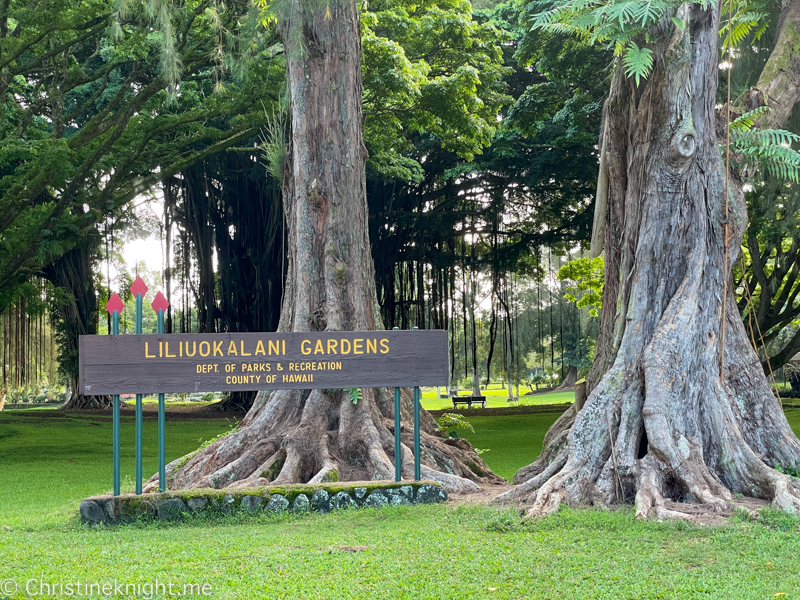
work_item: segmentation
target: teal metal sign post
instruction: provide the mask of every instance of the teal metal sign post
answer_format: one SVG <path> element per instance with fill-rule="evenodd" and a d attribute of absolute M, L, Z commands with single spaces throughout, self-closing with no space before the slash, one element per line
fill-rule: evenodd
<path fill-rule="evenodd" d="M 415 481 L 420 481 L 421 477 L 421 465 L 420 454 L 421 450 L 420 439 L 420 388 L 415 385 L 413 393 L 414 409 L 413 407 L 414 431 L 414 473 Z M 418 327 L 412 327 L 412 331 L 418 331 Z"/>
<path fill-rule="evenodd" d="M 400 388 L 396 387 L 394 390 L 394 418 L 395 424 L 394 428 L 395 440 L 395 481 L 400 482 L 402 478 L 401 468 L 402 464 L 402 453 L 400 431 L 401 426 L 400 409 Z"/>
<path fill-rule="evenodd" d="M 162 492 L 166 491 L 166 477 L 165 473 L 166 453 L 165 414 L 165 393 L 158 393 L 158 443 L 159 485 L 159 491 Z M 169 307 L 169 303 L 159 290 L 151 306 L 157 314 L 157 334 L 164 334 L 164 316 L 165 310 Z"/>
<path fill-rule="evenodd" d="M 115 496 L 120 495 L 120 399 L 119 395 L 112 395 L 113 407 L 113 423 L 112 427 L 113 447 L 113 492 Z M 106 306 L 107 310 L 111 313 L 112 320 L 111 335 L 119 335 L 119 318 L 124 306 L 118 294 L 114 293 L 110 298 Z"/>
<path fill-rule="evenodd" d="M 394 387 L 394 424 L 395 446 L 395 481 L 399 483 L 402 479 L 402 452 L 400 432 L 401 428 L 400 393 L 400 387 Z M 413 412 L 414 416 L 414 475 L 416 482 L 421 479 L 420 435 L 420 388 L 416 385 L 413 392 L 414 404 Z M 411 331 L 418 331 L 418 327 L 413 327 Z M 397 331 L 400 329 L 394 326 L 392 331 Z"/>
<path fill-rule="evenodd" d="M 120 396 L 116 393 L 113 397 L 113 424 L 112 428 L 113 446 L 113 492 L 115 496 L 120 495 L 120 456 L 121 452 L 120 429 Z M 166 461 L 165 404 L 165 394 L 158 393 L 158 435 L 159 457 L 159 492 L 166 491 L 165 465 Z M 142 437 L 143 433 L 142 394 L 136 394 L 136 405 L 135 457 L 136 465 L 136 494 L 142 494 L 142 466 L 143 448 Z M 138 275 L 130 290 L 136 296 L 136 334 L 142 334 L 142 312 L 143 298 L 148 288 Z M 124 305 L 118 294 L 113 293 L 106 306 L 112 318 L 111 335 L 119 335 L 119 321 Z M 158 334 L 164 334 L 164 313 L 170 304 L 160 291 L 151 305 L 157 314 Z"/>
<path fill-rule="evenodd" d="M 139 496 L 142 492 L 142 480 L 143 470 L 142 466 L 143 446 L 142 438 L 143 434 L 142 402 L 143 394 L 136 394 L 135 438 L 135 471 L 136 493 Z M 136 311 L 135 332 L 138 336 L 142 334 L 142 306 L 144 296 L 148 288 L 139 275 L 130 288 L 136 299 Z"/>
<path fill-rule="evenodd" d="M 394 387 L 394 425 L 395 447 L 395 481 L 400 482 L 402 478 L 402 453 L 400 433 L 401 429 L 400 398 L 400 387 Z M 399 327 L 393 327 L 393 331 L 398 331 Z"/>

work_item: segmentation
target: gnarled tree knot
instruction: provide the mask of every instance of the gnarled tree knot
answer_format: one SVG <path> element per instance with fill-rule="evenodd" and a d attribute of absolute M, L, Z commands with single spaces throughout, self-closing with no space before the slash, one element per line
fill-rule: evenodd
<path fill-rule="evenodd" d="M 679 131 L 674 135 L 669 147 L 668 156 L 669 162 L 677 168 L 684 168 L 694 156 L 697 149 L 697 139 L 694 131 L 684 129 Z"/>

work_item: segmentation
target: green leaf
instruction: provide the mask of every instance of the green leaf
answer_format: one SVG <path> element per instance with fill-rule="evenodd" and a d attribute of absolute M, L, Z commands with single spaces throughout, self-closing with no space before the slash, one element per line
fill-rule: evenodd
<path fill-rule="evenodd" d="M 635 78 L 636 85 L 638 86 L 641 78 L 646 78 L 652 69 L 653 59 L 653 55 L 652 50 L 645 48 L 639 48 L 635 43 L 630 42 L 626 50 L 623 60 L 623 64 L 626 76 Z"/>
<path fill-rule="evenodd" d="M 362 399 L 362 390 L 359 388 L 354 388 L 350 389 L 347 389 L 348 394 L 350 399 L 354 405 L 358 403 L 358 401 Z"/>

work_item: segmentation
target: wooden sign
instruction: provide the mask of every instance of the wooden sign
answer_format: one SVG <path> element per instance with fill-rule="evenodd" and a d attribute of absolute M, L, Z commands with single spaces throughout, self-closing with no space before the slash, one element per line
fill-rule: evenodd
<path fill-rule="evenodd" d="M 339 389 L 373 387 L 410 387 L 428 385 L 446 385 L 448 378 L 448 357 L 447 334 L 442 330 L 421 330 L 417 331 L 376 331 L 354 332 L 179 334 L 80 336 L 80 385 L 83 395 L 139 394 L 292 389 Z"/>

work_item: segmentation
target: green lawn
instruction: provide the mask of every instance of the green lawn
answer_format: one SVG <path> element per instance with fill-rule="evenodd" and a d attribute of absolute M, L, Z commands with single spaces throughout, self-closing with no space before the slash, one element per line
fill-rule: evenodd
<path fill-rule="evenodd" d="M 52 411 L 7 411 L 0 414 L 0 488 L 4 492 L 0 504 L 1 586 L 10 578 L 23 586 L 31 579 L 34 592 L 40 582 L 144 584 L 138 598 L 171 596 L 148 593 L 147 583 L 170 583 L 180 591 L 185 583 L 207 584 L 210 598 L 385 598 L 700 599 L 766 599 L 782 593 L 788 598 L 800 598 L 800 541 L 796 536 L 797 518 L 768 513 L 771 526 L 735 521 L 717 528 L 635 521 L 629 509 L 613 513 L 565 510 L 552 517 L 522 526 L 513 510 L 490 507 L 455 507 L 448 505 L 352 511 L 330 515 L 232 518 L 94 528 L 82 526 L 74 519 L 79 501 L 85 495 L 107 491 L 110 486 L 110 421 L 101 418 L 68 416 Z M 556 414 L 469 418 L 477 432 L 469 436 L 478 447 L 492 447 L 484 456 L 492 468 L 507 476 L 538 453 L 545 430 Z M 223 419 L 172 422 L 168 432 L 169 459 L 175 457 L 232 426 Z M 155 423 L 148 422 L 145 435 L 146 473 L 155 471 Z M 132 425 L 126 418 L 123 429 L 123 471 L 132 475 Z M 788 414 L 793 427 L 800 425 L 800 409 Z M 21 591 L 4 597 L 30 598 Z"/>
<path fill-rule="evenodd" d="M 513 405 L 537 405 L 570 403 L 574 401 L 574 392 L 559 392 L 530 396 L 522 395 L 528 392 L 529 388 L 520 388 L 521 399 Z M 435 388 L 422 388 L 421 404 L 427 410 L 452 409 L 452 401 L 448 398 L 438 398 Z M 508 393 L 506 388 L 502 388 L 494 384 L 488 389 L 482 390 L 482 394 L 486 397 L 486 407 L 494 408 L 512 406 L 508 401 Z M 460 395 L 471 394 L 471 391 L 460 390 Z"/>
<path fill-rule="evenodd" d="M 475 429 L 475 433 L 460 431 L 459 435 L 468 439 L 476 448 L 489 450 L 481 455 L 496 474 L 510 480 L 518 469 L 532 462 L 541 451 L 544 437 L 549 427 L 559 417 L 558 412 L 512 416 L 466 416 L 467 420 Z"/>
<path fill-rule="evenodd" d="M 112 486 L 111 433 L 111 417 L 66 415 L 52 409 L 26 409 L 0 412 L 0 488 L 6 501 L 0 504 L 0 518 L 3 524 L 14 526 L 31 524 L 61 523 L 72 515 L 81 497 L 110 491 Z M 197 448 L 201 442 L 212 438 L 234 426 L 226 418 L 167 423 L 167 460 L 171 461 Z M 121 462 L 123 481 L 132 492 L 134 472 L 134 429 L 132 417 L 123 417 L 121 428 L 122 447 Z M 150 416 L 145 423 L 143 435 L 144 451 L 143 470 L 147 477 L 157 471 L 157 426 Z M 36 505 L 36 513 L 31 513 L 30 504 Z M 26 502 L 8 501 L 23 498 Z"/>

